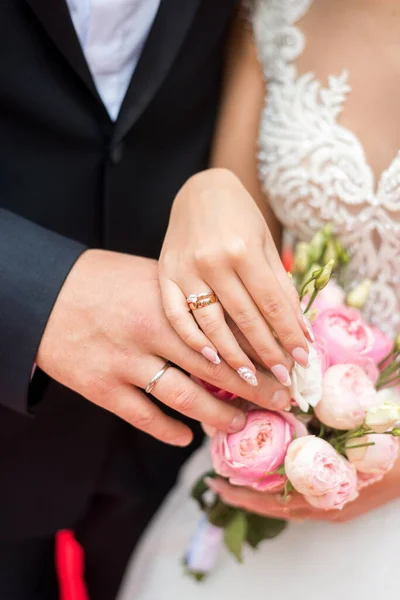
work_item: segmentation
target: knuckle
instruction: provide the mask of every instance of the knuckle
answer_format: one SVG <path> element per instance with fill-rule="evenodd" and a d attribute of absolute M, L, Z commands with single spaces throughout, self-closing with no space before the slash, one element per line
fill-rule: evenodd
<path fill-rule="evenodd" d="M 135 415 L 132 420 L 132 425 L 141 430 L 148 432 L 153 428 L 155 420 L 155 414 L 150 411 L 142 412 Z"/>
<path fill-rule="evenodd" d="M 180 324 L 182 320 L 183 316 L 181 312 L 172 307 L 166 307 L 165 309 L 165 313 L 168 320 L 171 324 L 171 325 L 176 326 Z"/>
<path fill-rule="evenodd" d="M 195 406 L 197 399 L 197 395 L 196 391 L 188 390 L 182 390 L 177 393 L 174 399 L 173 403 L 174 407 L 178 412 L 183 413 L 191 412 Z"/>
<path fill-rule="evenodd" d="M 197 249 L 194 253 L 194 261 L 200 270 L 201 271 L 205 270 L 206 271 L 214 267 L 217 259 L 217 255 L 216 252 L 209 248 L 203 248 L 201 249 Z"/>
<path fill-rule="evenodd" d="M 182 332 L 181 338 L 185 343 L 185 344 L 191 347 L 192 348 L 196 348 L 200 345 L 201 346 L 200 341 L 201 343 L 201 338 L 198 330 L 189 330 Z"/>
<path fill-rule="evenodd" d="M 256 320 L 253 314 L 245 310 L 243 310 L 238 312 L 235 316 L 235 321 L 238 326 L 242 331 L 246 331 L 253 330 L 256 325 Z"/>
<path fill-rule="evenodd" d="M 289 332 L 279 332 L 279 339 L 282 345 L 286 347 L 291 347 L 298 346 L 300 342 L 298 343 L 296 336 L 292 331 L 287 331 Z"/>
<path fill-rule="evenodd" d="M 270 364 L 272 365 L 284 362 L 284 354 L 277 349 L 269 347 L 264 347 L 256 349 L 258 355 L 261 360 L 266 364 Z"/>
<path fill-rule="evenodd" d="M 240 262 L 244 260 L 248 253 L 248 246 L 245 240 L 241 238 L 237 238 L 232 240 L 231 240 L 229 244 L 226 249 L 226 253 L 229 259 L 235 263 Z"/>
<path fill-rule="evenodd" d="M 269 297 L 265 299 L 265 300 L 262 306 L 262 312 L 268 317 L 274 320 L 278 319 L 282 316 L 283 312 L 283 307 L 281 303 L 278 298 L 274 297 Z"/>
<path fill-rule="evenodd" d="M 205 366 L 206 372 L 206 376 L 205 374 L 206 379 L 211 379 L 214 383 L 220 381 L 223 375 L 225 368 L 224 364 L 221 361 L 221 363 L 217 365 L 207 361 L 206 368 Z"/>

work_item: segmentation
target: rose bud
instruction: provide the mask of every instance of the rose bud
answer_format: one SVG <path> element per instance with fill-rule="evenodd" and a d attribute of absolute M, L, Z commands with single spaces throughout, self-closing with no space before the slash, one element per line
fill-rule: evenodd
<path fill-rule="evenodd" d="M 345 449 L 347 457 L 352 464 L 356 467 L 357 471 L 369 474 L 384 474 L 391 470 L 398 456 L 399 448 L 398 441 L 390 435 L 370 434 L 362 437 L 349 440 Z M 372 445 L 362 445 L 364 444 L 374 444 Z"/>
<path fill-rule="evenodd" d="M 228 478 L 231 484 L 250 487 L 260 491 L 282 489 L 286 479 L 282 474 L 274 473 L 283 465 L 287 449 L 295 436 L 299 437 L 307 434 L 306 427 L 295 418 L 291 413 L 260 410 L 255 410 L 248 413 L 246 425 L 242 431 L 236 433 L 226 434 L 218 431 L 211 440 L 211 455 L 214 468 L 217 473 L 223 477 Z"/>
<path fill-rule="evenodd" d="M 374 341 L 374 337 L 370 328 L 363 320 L 361 315 L 358 310 L 343 306 L 337 306 L 318 313 L 313 323 L 313 330 L 315 335 L 323 338 L 326 342 L 331 365 L 340 364 L 358 364 L 359 357 L 364 358 L 372 352 Z"/>
<path fill-rule="evenodd" d="M 341 457 L 328 442 L 320 438 L 308 435 L 295 440 L 290 445 L 287 452 L 285 460 L 285 469 L 286 475 L 295 489 L 302 494 L 307 495 L 322 495 L 336 489 L 340 482 L 341 470 Z"/>
<path fill-rule="evenodd" d="M 320 354 L 315 347 L 310 345 L 309 348 L 309 364 L 307 368 L 303 368 L 296 362 L 292 370 L 292 384 L 290 390 L 292 398 L 303 412 L 307 412 L 310 406 L 315 407 L 321 399 L 322 391 L 322 370 Z"/>
<path fill-rule="evenodd" d="M 346 298 L 346 304 L 351 307 L 357 309 L 362 309 L 365 305 L 368 300 L 372 284 L 371 280 L 366 279 L 359 284 L 359 285 L 349 292 Z"/>
<path fill-rule="evenodd" d="M 322 398 L 315 409 L 316 416 L 324 424 L 336 429 L 345 430 L 351 430 L 363 424 L 368 408 L 375 406 L 379 403 L 374 385 L 360 366 L 349 364 L 330 366 L 323 376 Z"/>
<path fill-rule="evenodd" d="M 349 463 L 346 459 L 339 455 L 340 462 L 339 475 L 339 484 L 334 490 L 321 496 L 304 496 L 305 500 L 314 507 L 325 510 L 331 510 L 333 509 L 340 510 L 348 503 L 354 500 L 358 497 L 358 480 L 355 467 Z"/>
<path fill-rule="evenodd" d="M 345 293 L 343 289 L 336 283 L 331 279 L 325 288 L 319 292 L 313 304 L 313 310 L 315 309 L 318 314 L 330 308 L 333 308 L 337 306 L 343 306 L 345 298 Z M 306 296 L 301 300 L 301 305 L 304 310 L 310 300 L 310 296 Z"/>

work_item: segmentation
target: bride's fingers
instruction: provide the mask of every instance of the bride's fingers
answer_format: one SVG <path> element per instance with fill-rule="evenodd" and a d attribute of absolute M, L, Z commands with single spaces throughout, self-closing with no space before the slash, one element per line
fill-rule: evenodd
<path fill-rule="evenodd" d="M 293 494 L 286 503 L 282 503 L 278 498 L 276 494 L 258 492 L 247 488 L 237 486 L 233 486 L 221 479 L 216 479 L 207 479 L 207 484 L 210 489 L 219 495 L 224 502 L 229 505 L 242 508 L 248 511 L 263 515 L 281 519 L 297 521 L 300 519 L 312 518 L 314 511 L 299 494 Z"/>
<path fill-rule="evenodd" d="M 297 315 L 266 258 L 262 249 L 260 249 L 260 254 L 257 260 L 244 255 L 236 269 L 239 276 L 261 313 L 275 333 L 284 349 L 302 366 L 308 366 L 308 345 L 306 337 Z"/>
<path fill-rule="evenodd" d="M 280 285 L 284 293 L 291 304 L 296 315 L 301 328 L 308 338 L 310 342 L 314 342 L 315 338 L 309 321 L 303 314 L 300 303 L 300 298 L 291 278 L 284 268 L 278 254 L 271 254 L 266 251 L 266 256 L 268 256 L 268 261 L 275 274 Z"/>
<path fill-rule="evenodd" d="M 201 353 L 206 359 L 216 365 L 220 364 L 220 359 L 216 348 L 201 330 L 188 307 L 188 303 L 184 294 L 180 287 L 175 282 L 164 277 L 160 276 L 160 285 L 164 310 L 171 325 L 184 342 L 194 350 Z M 203 284 L 203 291 L 207 291 Z"/>
<path fill-rule="evenodd" d="M 225 279 L 219 279 L 219 285 L 218 292 L 220 300 L 225 310 L 233 321 L 239 328 L 255 351 L 258 357 L 262 360 L 262 364 L 267 366 L 272 372 L 281 384 L 287 386 L 291 385 L 291 380 L 289 372 L 290 362 L 287 358 L 282 348 L 274 337 L 268 325 L 241 282 L 238 278 L 231 278 L 228 286 Z M 212 286 L 214 281 L 210 281 Z"/>

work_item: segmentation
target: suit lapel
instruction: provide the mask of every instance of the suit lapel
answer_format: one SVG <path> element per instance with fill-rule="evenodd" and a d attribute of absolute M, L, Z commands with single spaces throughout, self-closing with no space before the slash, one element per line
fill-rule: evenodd
<path fill-rule="evenodd" d="M 201 0 L 161 0 L 160 6 L 124 100 L 121 109 L 114 133 L 113 143 L 118 143 L 138 119 L 154 96 L 164 80 L 183 42 L 200 4 Z"/>
<path fill-rule="evenodd" d="M 71 19 L 69 10 L 65 0 L 26 0 L 51 39 L 90 91 L 101 101 L 88 66 L 83 53 Z"/>

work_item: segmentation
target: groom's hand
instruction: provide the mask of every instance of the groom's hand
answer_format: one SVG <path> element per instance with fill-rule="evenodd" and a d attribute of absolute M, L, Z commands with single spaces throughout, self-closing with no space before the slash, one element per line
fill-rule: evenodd
<path fill-rule="evenodd" d="M 89 250 L 82 255 L 69 274 L 53 309 L 40 345 L 37 357 L 38 366 L 53 378 L 100 406 L 116 414 L 136 427 L 167 443 L 184 446 L 191 442 L 192 434 L 186 425 L 164 414 L 142 391 L 168 360 L 201 379 L 263 406 L 273 405 L 274 400 L 289 401 L 288 393 L 275 381 L 263 374 L 259 374 L 259 386 L 251 389 L 227 364 L 214 365 L 186 345 L 174 331 L 164 313 L 158 284 L 157 263 L 151 260 L 100 250 Z M 169 368 L 154 387 L 153 395 L 165 404 L 181 413 L 224 431 L 240 430 L 244 424 L 244 414 L 234 406 L 215 399 L 178 369 Z"/>

